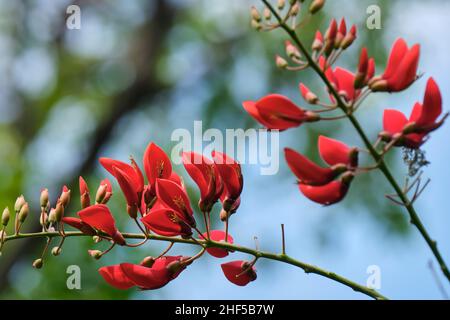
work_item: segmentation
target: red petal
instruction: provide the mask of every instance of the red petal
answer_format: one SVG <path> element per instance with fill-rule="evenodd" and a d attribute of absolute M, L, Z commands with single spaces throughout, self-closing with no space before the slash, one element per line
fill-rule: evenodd
<path fill-rule="evenodd" d="M 149 290 L 156 289 L 160 288 L 167 284 L 171 279 L 169 270 L 165 268 L 163 269 L 155 269 L 129 263 L 121 263 L 120 266 L 122 271 L 127 278 L 133 283 L 137 286 L 145 290 Z"/>
<path fill-rule="evenodd" d="M 272 127 L 271 123 L 267 122 L 260 114 L 257 108 L 256 107 L 256 102 L 252 101 L 244 101 L 243 104 L 244 109 L 257 121 L 265 127 L 269 129 L 277 129 L 273 127 Z"/>
<path fill-rule="evenodd" d="M 434 124 L 437 119 L 442 112 L 442 100 L 441 93 L 438 86 L 432 77 L 430 78 L 427 83 L 424 99 L 423 106 L 421 111 L 422 111 L 416 122 L 417 125 L 422 126 L 420 125 L 426 126 Z"/>
<path fill-rule="evenodd" d="M 375 73 L 375 60 L 372 58 L 371 57 L 368 61 L 368 66 L 367 71 L 366 82 L 367 82 L 374 77 Z"/>
<path fill-rule="evenodd" d="M 79 178 L 79 183 L 80 195 L 89 194 L 89 189 L 85 181 L 81 175 Z"/>
<path fill-rule="evenodd" d="M 359 72 L 364 74 L 367 72 L 368 66 L 368 57 L 367 48 L 363 47 L 360 56 L 360 58 L 358 66 L 358 70 Z"/>
<path fill-rule="evenodd" d="M 334 70 L 334 76 L 336 77 L 338 85 L 338 92 L 344 91 L 346 94 L 349 101 L 354 100 L 355 96 L 355 91 L 354 87 L 355 75 L 349 71 L 345 69 L 338 67 Z"/>
<path fill-rule="evenodd" d="M 118 168 L 114 167 L 113 166 L 114 174 L 115 176 L 123 193 L 124 193 L 127 203 L 130 206 L 138 206 L 139 204 L 139 200 L 137 190 L 135 190 L 133 182 L 130 178 L 130 177 L 126 175 L 127 174 Z"/>
<path fill-rule="evenodd" d="M 167 179 L 171 176 L 172 170 L 172 166 L 169 158 L 165 152 L 158 146 L 153 142 L 148 145 L 144 154 L 143 162 L 145 171 L 149 182 L 153 189 L 157 178 Z"/>
<path fill-rule="evenodd" d="M 106 205 L 101 204 L 97 204 L 89 207 L 82 210 L 77 213 L 82 221 L 90 226 L 94 228 L 102 231 L 111 236 L 112 236 L 117 232 L 117 228 L 116 228 L 114 219 L 109 209 Z"/>
<path fill-rule="evenodd" d="M 99 160 L 101 164 L 111 175 L 115 176 L 114 171 L 114 167 L 118 168 L 124 172 L 126 176 L 128 176 L 132 181 L 134 185 L 134 189 L 138 192 L 142 192 L 144 186 L 143 183 L 143 177 L 139 175 L 140 171 L 136 171 L 136 169 L 132 166 L 120 161 L 107 158 L 100 158 Z"/>
<path fill-rule="evenodd" d="M 241 274 L 245 269 L 243 267 L 244 261 L 234 261 L 226 263 L 220 265 L 226 278 L 231 282 L 239 286 L 245 286 L 250 282 L 256 280 L 256 271 L 253 266 L 247 273 Z"/>
<path fill-rule="evenodd" d="M 269 124 L 268 129 L 274 129 L 285 130 L 290 128 L 299 126 L 304 120 L 305 113 L 291 101 L 286 97 L 275 93 L 270 95 L 266 96 L 256 102 L 255 106 L 259 114 L 266 124 Z"/>
<path fill-rule="evenodd" d="M 222 181 L 224 185 L 224 190 L 226 190 L 228 197 L 235 200 L 239 197 L 242 191 L 243 187 L 243 178 L 240 164 L 236 161 L 230 157 L 223 153 L 217 151 L 213 151 L 212 154 L 213 159 L 220 174 Z"/>
<path fill-rule="evenodd" d="M 318 146 L 320 154 L 322 158 L 328 165 L 332 166 L 338 164 L 343 164 L 350 165 L 350 155 L 351 149 L 346 145 L 340 141 L 323 136 L 319 136 Z"/>
<path fill-rule="evenodd" d="M 179 220 L 179 219 L 174 211 L 166 208 L 159 209 L 155 209 L 151 208 L 153 209 L 145 216 L 141 220 L 145 225 L 148 228 L 152 231 L 162 236 L 188 236 L 192 234 L 191 229 L 184 223 L 180 222 L 178 223 L 173 221 Z"/>
<path fill-rule="evenodd" d="M 212 256 L 218 258 L 222 258 L 228 256 L 228 250 L 219 248 L 209 248 L 205 250 Z M 225 239 L 226 233 L 220 230 L 211 230 L 210 233 L 210 239 L 217 242 L 225 242 Z M 228 233 L 227 242 L 228 243 L 233 244 L 234 242 L 233 237 L 229 234 Z M 207 238 L 207 232 L 206 232 L 202 235 Z"/>
<path fill-rule="evenodd" d="M 309 199 L 317 203 L 328 206 L 338 202 L 342 200 L 345 196 L 348 190 L 348 186 L 339 181 L 333 181 L 328 184 L 323 186 L 312 186 L 303 184 L 299 184 L 299 188 L 302 193 Z"/>
<path fill-rule="evenodd" d="M 309 184 L 314 185 L 323 185 L 328 183 L 334 178 L 334 174 L 332 168 L 323 168 L 317 165 L 307 158 L 299 153 L 289 148 L 285 148 L 285 157 L 288 164 L 291 170 L 301 183 Z"/>
<path fill-rule="evenodd" d="M 410 86 L 415 79 L 417 74 L 420 52 L 420 45 L 414 45 L 406 54 L 397 69 L 395 73 L 388 80 L 387 78 L 389 91 L 393 92 L 397 92 L 405 89 Z"/>
<path fill-rule="evenodd" d="M 201 193 L 201 199 L 204 200 L 211 196 L 211 192 L 215 193 L 215 190 L 211 190 L 211 186 L 215 188 L 215 182 L 213 162 L 202 155 L 192 152 L 184 152 L 182 156 L 183 160 L 183 164 L 186 170 L 190 176 L 198 186 Z"/>
<path fill-rule="evenodd" d="M 98 270 L 100 274 L 108 284 L 118 289 L 125 290 L 130 288 L 134 286 L 134 283 L 125 275 L 120 266 L 121 265 L 111 265 L 113 266 L 109 266 L 103 267 Z"/>
<path fill-rule="evenodd" d="M 179 185 L 172 181 L 164 179 L 156 179 L 156 191 L 158 199 L 167 207 L 171 209 L 176 212 L 180 213 L 182 218 L 190 225 L 195 225 L 195 222 L 193 220 L 193 211 L 190 205 L 189 199 L 185 191 Z"/>
<path fill-rule="evenodd" d="M 73 217 L 63 217 L 62 220 L 62 222 L 71 226 L 79 230 L 85 234 L 90 235 L 92 236 L 96 234 L 96 231 L 91 227 L 80 219 Z"/>
<path fill-rule="evenodd" d="M 100 182 L 100 185 L 105 185 L 107 186 L 106 191 L 110 193 L 112 193 L 112 185 L 109 179 L 106 178 L 104 179 Z"/>
<path fill-rule="evenodd" d="M 406 42 L 401 38 L 397 39 L 392 48 L 390 54 L 387 66 L 383 76 L 384 80 L 389 78 L 395 74 L 398 67 L 403 59 L 405 54 L 407 53 L 408 49 Z"/>
<path fill-rule="evenodd" d="M 344 36 L 345 36 L 347 32 L 347 28 L 345 19 L 342 18 L 340 22 L 339 29 L 339 33 L 340 33 Z"/>
<path fill-rule="evenodd" d="M 386 109 L 385 111 L 384 109 L 383 120 L 383 126 L 384 130 L 392 134 L 400 133 L 408 122 L 408 121 L 405 115 L 401 112 L 396 110 L 390 109 Z"/>

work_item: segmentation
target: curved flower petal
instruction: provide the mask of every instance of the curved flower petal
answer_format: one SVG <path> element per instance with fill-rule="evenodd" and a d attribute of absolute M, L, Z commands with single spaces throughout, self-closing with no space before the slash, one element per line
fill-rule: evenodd
<path fill-rule="evenodd" d="M 323 168 L 317 165 L 306 157 L 299 153 L 289 148 L 285 148 L 285 156 L 287 163 L 291 170 L 300 182 L 301 183 L 313 185 L 323 185 L 328 183 L 334 179 L 335 175 L 334 171 L 330 168 Z"/>
<path fill-rule="evenodd" d="M 323 136 L 319 136 L 318 144 L 319 152 L 322 158 L 328 165 L 332 166 L 338 164 L 342 164 L 351 165 L 350 161 L 350 157 L 351 149 L 345 144 L 340 141 Z"/>
<path fill-rule="evenodd" d="M 246 265 L 248 262 L 237 260 L 239 261 L 234 261 L 222 264 L 221 263 L 221 267 L 226 278 L 231 282 L 236 285 L 241 286 L 246 286 L 250 282 L 256 280 L 257 276 L 255 267 L 251 267 L 247 272 L 243 273 L 247 267 Z"/>
<path fill-rule="evenodd" d="M 121 266 L 119 265 L 111 265 L 113 266 L 108 266 L 102 267 L 98 270 L 100 274 L 108 284 L 118 289 L 125 290 L 130 288 L 134 286 L 135 285 L 125 274 L 122 270 Z"/>
<path fill-rule="evenodd" d="M 228 250 L 219 248 L 207 248 L 206 251 L 212 256 L 218 258 L 222 258 L 228 256 Z M 217 242 L 225 242 L 225 238 L 226 234 L 224 231 L 220 230 L 210 230 L 210 239 Z M 232 236 L 228 233 L 227 239 L 227 243 L 233 244 L 234 241 Z M 207 232 L 203 233 L 203 237 L 207 237 Z"/>
<path fill-rule="evenodd" d="M 406 117 L 402 112 L 392 109 L 386 109 L 385 111 L 384 109 L 383 120 L 383 124 L 384 130 L 388 132 L 393 135 L 394 134 L 402 132 L 403 129 L 408 122 L 407 118 Z"/>
<path fill-rule="evenodd" d="M 145 151 L 143 159 L 144 169 L 147 176 L 149 182 L 153 189 L 156 182 L 156 179 L 160 178 L 165 179 L 169 179 L 172 173 L 172 166 L 169 158 L 165 152 L 158 146 L 155 143 L 151 142 L 147 147 Z"/>
<path fill-rule="evenodd" d="M 309 199 L 315 202 L 326 206 L 334 204 L 342 200 L 345 196 L 349 188 L 348 184 L 345 184 L 340 181 L 335 180 L 324 186 L 312 186 L 303 184 L 299 184 L 299 188 L 302 193 Z"/>

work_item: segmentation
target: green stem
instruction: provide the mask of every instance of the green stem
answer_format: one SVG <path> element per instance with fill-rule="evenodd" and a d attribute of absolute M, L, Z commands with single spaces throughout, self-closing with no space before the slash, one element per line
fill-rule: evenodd
<path fill-rule="evenodd" d="M 278 13 L 267 0 L 261 0 L 272 12 L 280 24 L 280 25 L 292 39 L 298 47 L 310 65 L 323 81 L 337 102 L 339 108 L 346 113 L 347 117 L 360 136 L 374 160 L 379 164 L 379 168 L 393 188 L 409 214 L 410 221 L 418 230 L 428 245 L 439 264 L 441 271 L 450 283 L 450 272 L 440 252 L 437 247 L 437 242 L 431 238 L 418 215 L 412 203 L 397 182 L 385 162 L 383 157 L 378 153 L 371 143 L 358 121 L 353 114 L 347 112 L 347 109 L 339 94 L 327 78 L 325 74 L 314 60 L 297 35 L 297 33 L 285 23 Z"/>
<path fill-rule="evenodd" d="M 166 241 L 174 243 L 180 243 L 201 246 L 206 248 L 211 247 L 225 249 L 229 251 L 236 251 L 249 254 L 257 258 L 263 258 L 282 262 L 301 268 L 307 273 L 316 274 L 340 283 L 356 291 L 378 300 L 387 300 L 387 298 L 378 292 L 374 290 L 354 282 L 337 274 L 307 263 L 302 262 L 284 254 L 278 254 L 261 251 L 237 245 L 224 242 L 219 242 L 208 240 L 196 240 L 168 237 L 149 234 L 146 238 L 156 241 Z M 28 238 L 37 238 L 44 237 L 53 238 L 62 236 L 57 232 L 39 232 L 35 233 L 28 233 L 8 236 L 4 239 L 5 243 L 12 240 Z M 145 239 L 146 235 L 142 234 L 128 233 L 122 233 L 123 237 L 127 239 Z M 66 238 L 72 237 L 89 236 L 77 231 L 70 231 L 65 234 Z"/>

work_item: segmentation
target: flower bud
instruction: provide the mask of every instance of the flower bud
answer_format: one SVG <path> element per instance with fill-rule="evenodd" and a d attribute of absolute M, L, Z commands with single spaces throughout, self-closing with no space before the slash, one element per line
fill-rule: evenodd
<path fill-rule="evenodd" d="M 92 257 L 97 260 L 101 258 L 102 256 L 102 252 L 98 250 L 88 250 L 88 254 Z"/>
<path fill-rule="evenodd" d="M 101 237 L 97 236 L 94 236 L 92 237 L 94 242 L 97 243 L 101 242 L 102 241 Z"/>
<path fill-rule="evenodd" d="M 341 49 L 345 50 L 346 49 L 356 40 L 356 34 L 357 32 L 356 27 L 357 26 L 353 25 L 350 30 L 346 35 L 342 41 L 340 47 L 341 45 Z"/>
<path fill-rule="evenodd" d="M 40 204 L 41 208 L 46 208 L 48 204 L 49 200 L 49 193 L 47 188 L 46 188 L 42 190 L 40 196 Z"/>
<path fill-rule="evenodd" d="M 96 203 L 99 204 L 103 203 L 103 201 L 106 195 L 107 191 L 107 185 L 105 184 L 101 184 L 97 190 L 96 197 Z"/>
<path fill-rule="evenodd" d="M 290 13 L 291 11 L 291 16 L 297 16 L 299 14 L 300 10 L 300 5 L 297 1 L 292 7 Z"/>
<path fill-rule="evenodd" d="M 266 20 L 270 20 L 272 16 L 272 14 L 269 8 L 265 7 L 263 13 L 264 17 Z"/>
<path fill-rule="evenodd" d="M 60 200 L 63 206 L 66 207 L 70 201 L 70 189 L 67 188 L 67 186 L 64 186 L 59 200 Z"/>
<path fill-rule="evenodd" d="M 320 31 L 317 31 L 315 37 L 315 38 L 312 45 L 312 49 L 315 51 L 320 51 L 323 47 L 323 37 Z"/>
<path fill-rule="evenodd" d="M 61 220 L 64 215 L 64 207 L 62 202 L 60 201 L 58 201 L 56 207 L 54 211 L 55 213 L 55 218 L 57 222 L 61 221 Z"/>
<path fill-rule="evenodd" d="M 42 217 L 41 225 L 47 224 L 46 223 L 45 219 L 46 221 L 47 219 L 49 223 L 55 223 L 57 222 L 56 211 L 53 207 L 50 211 L 50 212 L 46 220 L 45 217 Z"/>
<path fill-rule="evenodd" d="M 261 20 L 261 16 L 259 12 L 256 8 L 257 7 L 252 6 L 251 9 L 251 14 L 252 20 L 257 21 L 255 22 L 260 22 Z"/>
<path fill-rule="evenodd" d="M 291 42 L 287 40 L 285 43 L 285 50 L 287 55 L 292 58 L 300 58 L 301 56 L 299 51 Z"/>
<path fill-rule="evenodd" d="M 283 10 L 285 6 L 286 2 L 285 0 L 278 0 L 277 4 L 277 8 L 280 10 Z"/>
<path fill-rule="evenodd" d="M 19 212 L 18 216 L 20 223 L 23 223 L 27 217 L 29 212 L 29 207 L 28 203 L 25 202 L 22 206 Z"/>
<path fill-rule="evenodd" d="M 3 211 L 1 219 L 2 223 L 3 226 L 7 226 L 10 218 L 10 212 L 8 207 L 5 207 L 4 211 Z"/>
<path fill-rule="evenodd" d="M 133 205 L 132 206 L 128 205 L 127 206 L 127 212 L 129 216 L 133 219 L 136 219 L 137 217 L 137 213 L 138 209 L 137 206 Z"/>
<path fill-rule="evenodd" d="M 288 65 L 287 61 L 283 58 L 278 55 L 276 55 L 275 62 L 276 62 L 276 66 L 281 69 L 285 69 Z"/>
<path fill-rule="evenodd" d="M 20 196 L 19 196 L 16 200 L 14 208 L 15 212 L 17 213 L 21 210 L 22 206 L 26 203 L 25 199 L 23 195 L 22 195 Z"/>
<path fill-rule="evenodd" d="M 262 29 L 262 25 L 257 21 L 256 20 L 252 20 L 251 23 L 252 28 L 258 31 Z"/>
<path fill-rule="evenodd" d="M 62 247 L 53 247 L 51 251 L 52 255 L 56 256 L 60 255 L 61 251 L 62 251 L 61 248 Z"/>
<path fill-rule="evenodd" d="M 41 269 L 43 265 L 43 261 L 40 257 L 39 259 L 36 259 L 32 264 L 33 267 L 37 269 Z"/>
<path fill-rule="evenodd" d="M 325 3 L 325 0 L 314 0 L 311 4 L 309 8 L 309 11 L 311 14 L 315 14 L 316 13 L 322 9 Z"/>

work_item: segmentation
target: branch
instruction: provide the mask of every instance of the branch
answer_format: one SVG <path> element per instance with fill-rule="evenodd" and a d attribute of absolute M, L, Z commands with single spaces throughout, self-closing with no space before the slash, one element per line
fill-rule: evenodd
<path fill-rule="evenodd" d="M 385 300 L 389 299 L 375 290 L 369 288 L 358 284 L 344 277 L 313 265 L 302 262 L 284 254 L 279 254 L 262 251 L 223 242 L 219 242 L 208 240 L 196 240 L 168 237 L 149 234 L 147 238 L 154 241 L 165 241 L 173 243 L 180 243 L 201 246 L 205 248 L 218 248 L 250 254 L 256 258 L 264 258 L 270 260 L 278 261 L 298 267 L 304 270 L 308 274 L 310 273 L 319 275 L 344 285 L 356 291 L 378 300 Z M 8 236 L 3 240 L 6 242 L 19 239 L 42 238 L 46 237 L 49 239 L 61 237 L 60 232 L 38 232 L 36 233 L 27 233 Z M 125 239 L 146 239 L 146 234 L 126 233 L 121 233 Z M 76 231 L 65 232 L 65 238 L 87 236 L 89 235 Z M 102 234 L 106 239 L 108 236 Z"/>
<path fill-rule="evenodd" d="M 412 203 L 406 194 L 404 193 L 386 164 L 383 157 L 376 150 L 371 143 L 359 122 L 352 113 L 348 113 L 344 102 L 336 90 L 327 78 L 325 74 L 314 60 L 297 35 L 297 33 L 284 21 L 273 7 L 268 0 L 261 0 L 266 5 L 276 18 L 280 25 L 293 40 L 309 64 L 324 82 L 330 92 L 333 96 L 337 103 L 339 108 L 343 111 L 363 141 L 366 147 L 376 163 L 379 163 L 379 168 L 393 188 L 409 214 L 410 221 L 418 230 L 428 245 L 439 264 L 441 271 L 450 283 L 450 272 L 440 252 L 437 247 L 437 242 L 431 238 L 419 217 Z"/>

